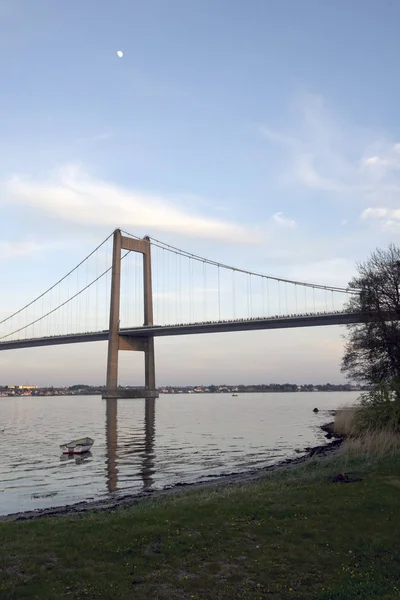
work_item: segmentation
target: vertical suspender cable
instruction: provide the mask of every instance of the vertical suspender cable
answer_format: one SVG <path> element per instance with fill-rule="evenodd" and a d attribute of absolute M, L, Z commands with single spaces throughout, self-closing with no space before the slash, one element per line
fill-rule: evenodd
<path fill-rule="evenodd" d="M 206 321 L 207 319 L 207 311 L 206 292 L 206 264 L 203 260 L 203 310 L 204 316 L 203 320 Z"/>
<path fill-rule="evenodd" d="M 262 277 L 261 279 L 262 285 L 261 283 L 262 291 L 261 289 L 262 301 L 262 316 L 265 317 L 265 306 L 264 289 L 264 277 Z"/>
<path fill-rule="evenodd" d="M 62 332 L 62 320 L 60 314 L 59 314 L 57 318 L 58 318 L 58 333 L 61 334 Z M 59 299 L 58 304 L 61 305 L 61 282 L 58 287 L 59 289 Z"/>
<path fill-rule="evenodd" d="M 79 298 L 81 299 L 81 321 L 79 325 L 79 331 L 85 331 L 86 322 L 85 309 L 85 294 L 81 293 L 83 294 L 79 294 Z M 82 287 L 86 286 L 85 285 L 85 274 L 82 266 L 82 275 L 83 283 Z"/>
<path fill-rule="evenodd" d="M 76 304 L 77 306 L 77 315 L 75 332 L 77 332 L 79 331 L 80 321 L 80 312 L 79 308 L 80 300 L 80 295 L 79 297 L 78 295 Z M 79 290 L 79 269 L 77 269 L 77 275 L 76 292 L 80 291 Z"/>
<path fill-rule="evenodd" d="M 105 287 L 106 295 L 105 293 L 106 301 L 106 315 L 108 315 L 110 308 L 110 300 L 111 300 L 109 292 L 109 276 L 111 272 L 111 271 L 105 275 Z M 106 248 L 106 252 L 107 258 L 108 258 L 110 254 L 109 249 L 109 243 L 107 242 Z"/>
<path fill-rule="evenodd" d="M 288 285 L 286 281 L 285 288 L 286 310 L 286 315 L 288 315 L 288 294 L 287 287 Z"/>
<path fill-rule="evenodd" d="M 79 294 L 78 298 L 80 301 L 80 317 L 79 328 L 79 332 L 84 331 L 85 322 L 84 307 L 84 294 L 82 293 L 83 294 Z M 80 278 L 82 283 L 79 285 L 82 286 L 78 289 L 82 289 L 84 286 L 84 279 L 85 275 L 83 269 L 83 267 L 81 272 L 82 274 Z"/>
<path fill-rule="evenodd" d="M 170 283 L 169 254 L 168 249 L 165 253 L 166 267 L 166 274 L 164 290 L 165 290 L 165 298 L 164 300 L 166 309 L 166 320 L 167 324 L 170 324 L 170 306 L 168 294 L 168 291 Z"/>
<path fill-rule="evenodd" d="M 86 294 L 87 308 L 87 323 L 88 331 L 93 331 L 94 329 L 92 324 L 91 313 L 92 308 L 90 295 L 91 296 L 94 292 L 95 291 L 93 288 L 89 288 Z M 87 265 L 87 285 L 89 284 L 90 276 L 89 269 L 89 265 Z"/>
<path fill-rule="evenodd" d="M 190 321 L 192 322 L 194 321 L 193 314 L 193 308 L 192 304 L 193 296 L 193 261 L 190 257 L 189 260 L 189 292 L 190 312 Z"/>
<path fill-rule="evenodd" d="M 89 294 L 91 293 L 91 289 L 90 289 L 85 292 L 86 301 L 85 304 L 86 304 L 85 311 L 85 325 L 86 331 L 91 331 L 89 313 Z M 88 261 L 86 261 L 86 284 L 85 286 L 86 288 L 89 282 L 88 265 Z"/>
<path fill-rule="evenodd" d="M 144 324 L 144 319 L 142 313 L 142 303 L 141 286 L 142 288 L 141 281 L 142 283 L 141 271 L 143 268 L 143 255 L 135 253 L 136 261 L 137 261 L 136 268 L 136 295 L 137 317 L 137 325 L 140 326 Z"/>
<path fill-rule="evenodd" d="M 123 262 L 121 260 L 121 300 L 120 323 L 120 327 L 129 326 L 131 322 L 129 318 L 129 301 L 128 303 L 129 293 L 130 275 L 132 259 L 128 250 L 125 254 L 126 257 Z M 122 301 L 123 303 L 123 310 L 122 307 Z M 123 293 L 122 290 L 122 285 L 123 287 Z"/>
<path fill-rule="evenodd" d="M 280 282 L 278 279 L 278 312 L 280 316 L 281 314 L 281 308 L 280 291 Z"/>
<path fill-rule="evenodd" d="M 218 272 L 217 270 L 218 276 L 218 318 L 220 322 L 221 320 L 221 312 L 220 293 L 220 267 L 218 264 Z"/>
<path fill-rule="evenodd" d="M 177 318 L 177 323 L 181 323 L 183 320 L 183 316 L 181 300 L 181 287 L 180 283 L 181 279 L 181 258 L 179 254 L 176 254 L 176 296 Z"/>
<path fill-rule="evenodd" d="M 19 312 L 16 316 L 16 324 L 17 322 L 16 328 L 12 326 L 14 321 L 15 320 L 11 319 L 11 332 L 14 328 L 15 329 L 19 330 L 20 328 L 20 318 L 21 316 Z M 6 326 L 4 322 L 3 324 L 4 330 L 4 334 L 6 334 Z"/>
<path fill-rule="evenodd" d="M 52 317 L 51 313 L 45 321 L 46 329 L 48 337 L 50 334 L 51 336 L 51 315 Z M 52 307 L 52 301 L 51 299 L 52 291 L 51 289 L 48 295 L 49 309 L 49 310 L 46 309 L 47 313 Z M 24 332 L 26 338 L 26 328 Z"/>
<path fill-rule="evenodd" d="M 250 304 L 249 295 L 250 297 L 249 290 L 249 276 L 247 275 L 246 285 L 247 291 L 247 318 L 250 318 Z"/>
<path fill-rule="evenodd" d="M 96 283 L 95 296 L 95 330 L 97 331 L 101 329 L 101 327 L 99 327 L 98 310 L 98 300 L 99 282 Z M 98 252 L 96 252 L 95 267 L 95 276 L 97 280 L 98 274 Z"/>
<path fill-rule="evenodd" d="M 66 328 L 65 333 L 68 334 L 69 332 L 69 307 L 67 303 L 66 308 Z M 67 299 L 69 296 L 69 278 L 67 278 Z"/>
<path fill-rule="evenodd" d="M 155 313 L 154 315 L 156 324 L 160 324 L 159 305 L 159 249 L 154 246 L 154 250 L 152 247 L 152 252 L 155 252 L 155 304 L 154 302 Z"/>
<path fill-rule="evenodd" d="M 176 325 L 179 321 L 180 323 L 180 318 L 179 313 L 180 315 L 179 306 L 179 300 L 178 296 L 179 292 L 178 279 L 178 256 L 176 252 L 175 254 L 175 306 L 175 323 Z"/>
<path fill-rule="evenodd" d="M 44 299 L 42 296 L 42 316 L 44 313 Z M 43 336 L 43 333 L 42 334 Z"/>
<path fill-rule="evenodd" d="M 203 321 L 206 321 L 206 287 L 205 280 L 206 282 L 205 268 L 205 264 L 203 261 L 202 269 L 203 285 L 202 283 L 203 299 Z"/>
<path fill-rule="evenodd" d="M 163 248 L 161 253 L 162 261 L 162 266 L 161 271 L 162 275 L 161 280 L 161 292 L 160 299 L 162 310 L 162 324 L 165 325 L 166 323 L 166 309 L 164 299 L 164 295 L 165 267 L 165 251 Z"/>
<path fill-rule="evenodd" d="M 233 318 L 236 319 L 236 308 L 235 289 L 235 270 L 232 270 L 232 290 L 233 308 Z"/>
<path fill-rule="evenodd" d="M 253 311 L 252 294 L 252 284 L 251 273 L 249 276 L 249 283 L 250 301 L 250 313 L 251 319 L 253 316 Z"/>

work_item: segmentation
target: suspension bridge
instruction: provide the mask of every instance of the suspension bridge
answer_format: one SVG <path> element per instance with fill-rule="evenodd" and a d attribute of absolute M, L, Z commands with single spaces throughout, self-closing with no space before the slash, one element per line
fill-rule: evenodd
<path fill-rule="evenodd" d="M 309 327 L 355 323 L 362 321 L 361 315 L 346 308 L 350 296 L 359 292 L 351 289 L 284 279 L 231 266 L 190 253 L 150 237 L 140 238 L 118 228 L 77 265 L 41 294 L 6 317 L 0 317 L 0 350 L 108 340 L 107 376 L 105 397 L 156 397 L 154 337 L 297 327 Z M 120 350 L 143 352 L 145 357 L 145 389 L 118 390 L 118 356 Z"/>

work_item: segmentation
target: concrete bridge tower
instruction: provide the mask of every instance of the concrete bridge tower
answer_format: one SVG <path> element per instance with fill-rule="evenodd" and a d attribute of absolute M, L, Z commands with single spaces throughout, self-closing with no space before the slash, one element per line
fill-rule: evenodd
<path fill-rule="evenodd" d="M 106 388 L 102 398 L 131 398 L 138 397 L 153 398 L 158 397 L 155 379 L 155 363 L 154 336 L 132 336 L 119 334 L 120 308 L 121 264 L 121 250 L 127 250 L 143 254 L 144 321 L 144 325 L 153 325 L 153 308 L 151 262 L 151 246 L 149 238 L 137 239 L 123 236 L 120 229 L 114 231 L 113 246 L 112 273 L 110 300 L 110 314 L 108 348 Z M 145 388 L 135 388 L 128 390 L 118 390 L 118 359 L 120 350 L 145 352 Z"/>

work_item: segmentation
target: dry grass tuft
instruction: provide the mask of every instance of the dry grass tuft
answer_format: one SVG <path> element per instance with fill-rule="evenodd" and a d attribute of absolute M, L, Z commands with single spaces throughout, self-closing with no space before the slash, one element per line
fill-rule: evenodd
<path fill-rule="evenodd" d="M 334 432 L 339 435 L 348 436 L 357 435 L 357 417 L 358 407 L 343 407 L 337 411 L 334 421 L 333 428 Z"/>
<path fill-rule="evenodd" d="M 369 422 L 371 422 L 371 409 L 361 406 L 344 407 L 338 410 L 335 416 L 333 427 L 334 433 L 346 437 L 340 449 L 340 455 L 346 459 L 350 457 L 356 458 L 362 456 L 367 457 L 380 457 L 388 455 L 400 454 L 400 433 L 390 428 L 375 427 L 372 425 L 365 425 L 365 416 L 369 416 Z"/>
<path fill-rule="evenodd" d="M 373 456 L 384 456 L 396 454 L 400 452 L 400 434 L 386 430 L 374 431 L 370 430 L 365 432 L 361 435 L 354 437 L 350 437 L 345 440 L 342 445 L 340 451 L 341 455 L 352 456 L 362 455 Z"/>

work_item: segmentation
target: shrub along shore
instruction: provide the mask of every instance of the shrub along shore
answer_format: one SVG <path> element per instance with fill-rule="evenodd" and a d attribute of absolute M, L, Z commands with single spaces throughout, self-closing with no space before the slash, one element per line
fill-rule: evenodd
<path fill-rule="evenodd" d="M 400 560 L 400 512 L 397 507 L 400 482 L 400 453 L 397 445 L 387 446 L 385 452 L 375 444 L 362 451 L 349 439 L 324 456 L 322 450 L 313 456 L 258 475 L 258 479 L 227 482 L 169 493 L 95 511 L 23 521 L 9 521 L 0 524 L 0 599 L 5 600 L 31 598 L 55 600 L 64 598 L 142 599 L 190 599 L 283 598 L 333 600 L 380 598 L 389 599 L 399 598 Z"/>

